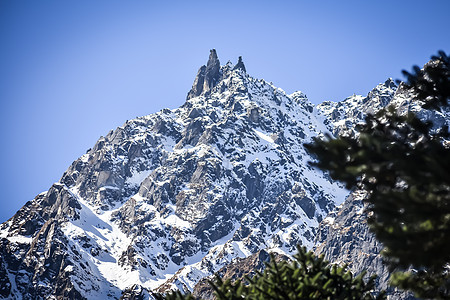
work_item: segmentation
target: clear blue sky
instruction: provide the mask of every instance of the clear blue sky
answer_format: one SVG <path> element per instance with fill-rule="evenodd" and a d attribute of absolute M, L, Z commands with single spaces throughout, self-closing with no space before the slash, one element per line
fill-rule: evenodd
<path fill-rule="evenodd" d="M 327 100 L 341 100 L 354 93 L 365 94 L 377 84 L 389 77 L 401 78 L 400 71 L 415 64 L 423 65 L 439 48 L 450 53 L 449 13 L 450 1 L 242 1 L 79 1 L 28 1 L 0 0 L 0 120 L 1 124 L 0 223 L 9 218 L 26 202 L 55 183 L 71 163 L 93 145 L 100 136 L 121 125 L 128 119 L 152 113 L 166 107 L 175 108 L 182 105 L 199 67 L 206 62 L 211 48 L 216 48 L 222 64 L 230 60 L 234 62 L 242 54 L 248 73 L 255 77 L 266 79 L 289 93 L 301 89 L 314 104 Z"/>

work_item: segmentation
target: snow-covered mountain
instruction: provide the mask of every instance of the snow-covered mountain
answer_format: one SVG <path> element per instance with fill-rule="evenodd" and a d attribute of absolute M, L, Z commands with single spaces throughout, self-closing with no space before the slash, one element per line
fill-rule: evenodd
<path fill-rule="evenodd" d="M 391 78 L 388 78 L 385 82 L 378 85 L 366 96 L 356 95 L 351 96 L 339 102 L 326 101 L 318 105 L 317 108 L 326 118 L 325 123 L 334 136 L 341 135 L 346 135 L 355 136 L 355 126 L 359 123 L 364 122 L 364 118 L 366 114 L 370 113 L 372 114 L 385 107 L 391 102 L 397 90 L 397 86 Z"/>
<path fill-rule="evenodd" d="M 368 196 L 365 192 L 356 190 L 349 195 L 346 200 L 325 218 L 319 226 L 313 251 L 318 255 L 324 255 L 325 259 L 334 263 L 347 264 L 355 275 L 367 270 L 367 276 L 374 274 L 378 275 L 376 283 L 378 289 L 387 289 L 388 299 L 416 299 L 412 294 L 390 287 L 389 282 L 390 271 L 387 266 L 383 264 L 383 260 L 380 254 L 383 246 L 369 230 L 364 200 Z M 384 84 L 380 84 L 365 97 L 359 96 L 353 96 L 337 103 L 325 102 L 317 106 L 327 118 L 325 122 L 335 135 L 357 135 L 354 126 L 363 121 L 365 113 L 375 113 L 380 109 L 388 105 L 394 106 L 401 115 L 413 111 L 421 120 L 432 122 L 434 128 L 441 128 L 445 125 L 450 126 L 450 111 L 448 107 L 440 111 L 434 111 L 422 109 L 421 104 L 416 101 L 411 101 L 413 95 L 402 82 L 397 88 L 392 80 L 388 79 Z"/>
<path fill-rule="evenodd" d="M 348 192 L 326 174 L 307 165 L 312 159 L 302 146 L 314 137 L 330 133 L 354 133 L 354 125 L 362 121 L 365 113 L 375 111 L 391 102 L 396 96 L 397 86 L 390 79 L 379 85 L 366 96 L 352 96 L 338 103 L 325 102 L 316 107 L 300 91 L 289 95 L 264 80 L 256 79 L 248 75 L 241 57 L 235 66 L 230 62 L 221 66 L 215 50 L 211 50 L 208 63 L 200 68 L 183 106 L 173 110 L 168 109 L 129 121 L 98 140 L 94 147 L 72 164 L 58 182 L 26 204 L 9 220 L 0 226 L 0 297 L 16 299 L 49 299 L 58 298 L 95 299 L 116 298 L 149 290 L 163 291 L 176 288 L 189 292 L 204 277 L 212 274 L 236 259 L 247 257 L 261 250 L 290 255 L 298 244 L 313 248 L 320 223 L 330 224 L 330 217 L 344 201 Z M 326 229 L 319 230 L 324 241 Z"/>

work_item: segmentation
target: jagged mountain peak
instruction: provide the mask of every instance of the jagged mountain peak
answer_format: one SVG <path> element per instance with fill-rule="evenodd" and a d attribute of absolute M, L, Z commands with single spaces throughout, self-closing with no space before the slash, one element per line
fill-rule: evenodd
<path fill-rule="evenodd" d="M 213 48 L 206 64 L 200 68 L 185 104 L 177 109 L 167 109 L 129 121 L 98 140 L 94 147 L 72 164 L 63 175 L 59 182 L 27 204 L 12 218 L 0 226 L 0 294 L 39 298 L 47 295 L 98 299 L 142 292 L 146 289 L 179 288 L 188 292 L 202 278 L 212 274 L 236 258 L 243 258 L 262 250 L 290 254 L 298 243 L 312 248 L 319 224 L 349 193 L 325 174 L 309 166 L 310 157 L 302 145 L 314 137 L 329 133 L 341 124 L 350 126 L 362 118 L 357 113 L 389 102 L 396 89 L 390 79 L 379 85 L 366 96 L 353 96 L 339 103 L 326 103 L 315 107 L 301 91 L 289 95 L 269 82 L 251 77 L 246 71 L 241 57 L 235 66 L 230 62 L 222 66 Z"/>
<path fill-rule="evenodd" d="M 246 73 L 246 69 L 241 56 L 239 56 L 237 64 L 233 68 L 233 64 L 229 61 L 226 65 L 222 66 L 221 65 L 215 49 L 211 49 L 210 52 L 209 58 L 206 65 L 201 66 L 197 74 L 192 87 L 187 96 L 187 100 L 201 95 L 207 94 L 222 80 L 230 75 L 232 71 L 238 70 L 242 70 Z"/>
<path fill-rule="evenodd" d="M 211 66 L 216 65 L 218 64 L 220 67 L 220 64 L 216 50 L 217 49 L 211 49 L 210 52 L 209 58 L 207 64 L 207 66 Z"/>
<path fill-rule="evenodd" d="M 220 67 L 220 62 L 218 58 L 217 53 L 215 49 L 211 49 L 209 57 L 206 65 L 202 65 L 198 71 L 197 75 L 194 81 L 192 89 L 188 92 L 187 99 L 199 96 L 203 93 L 207 92 L 215 86 L 221 77 Z"/>
<path fill-rule="evenodd" d="M 177 273 L 172 282 L 184 282 L 188 291 L 202 277 L 213 273 L 236 257 L 245 257 L 262 249 L 269 248 L 290 253 L 298 243 L 311 247 L 318 224 L 347 192 L 322 173 L 309 167 L 306 162 L 310 159 L 302 144 L 317 135 L 328 131 L 303 93 L 288 94 L 264 80 L 256 79 L 247 74 L 241 57 L 235 66 L 228 64 L 221 66 L 215 50 L 211 50 L 207 64 L 201 67 L 185 104 L 176 110 L 165 109 L 157 113 L 131 120 L 98 140 L 95 146 L 71 165 L 57 184 L 29 204 L 7 224 L 2 225 L 2 250 L 8 262 L 2 266 L 7 278 L 18 278 L 15 274 L 23 272 L 41 282 L 48 282 L 48 289 L 29 284 L 5 282 L 15 294 L 32 293 L 36 295 L 51 294 L 53 286 L 65 281 L 69 289 L 88 298 L 100 298 L 108 293 L 114 297 L 135 283 L 147 288 L 155 288 Z M 58 245 L 58 251 L 49 253 L 47 260 L 61 261 L 56 270 L 46 274 L 46 264 L 35 263 L 30 257 L 42 256 L 42 245 Z M 17 257 L 12 254 L 19 242 L 23 250 Z"/>

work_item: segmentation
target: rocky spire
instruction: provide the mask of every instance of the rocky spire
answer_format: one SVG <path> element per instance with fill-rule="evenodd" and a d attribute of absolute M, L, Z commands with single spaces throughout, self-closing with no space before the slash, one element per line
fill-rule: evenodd
<path fill-rule="evenodd" d="M 201 66 L 194 81 L 192 89 L 188 92 L 187 99 L 189 99 L 200 95 L 204 92 L 211 90 L 220 80 L 220 63 L 215 49 L 211 49 L 209 57 L 206 67 L 205 65 Z"/>
<path fill-rule="evenodd" d="M 205 79 L 206 66 L 204 65 L 202 66 L 201 66 L 194 81 L 193 85 L 190 91 L 188 92 L 187 99 L 189 99 L 200 95 L 203 90 L 203 87 Z"/>
<path fill-rule="evenodd" d="M 204 86 L 204 90 L 209 89 L 211 89 L 216 85 L 220 78 L 220 62 L 219 60 L 215 49 L 211 49 L 213 50 L 210 50 L 210 54 L 206 67 L 205 81 Z"/>
<path fill-rule="evenodd" d="M 234 70 L 238 69 L 242 69 L 245 73 L 246 71 L 246 69 L 242 59 L 242 56 L 239 56 L 238 61 L 238 62 L 233 69 Z"/>

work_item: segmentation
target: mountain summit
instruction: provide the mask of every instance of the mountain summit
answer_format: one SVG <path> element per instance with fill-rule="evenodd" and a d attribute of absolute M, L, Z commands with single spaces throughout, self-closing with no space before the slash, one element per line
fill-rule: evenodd
<path fill-rule="evenodd" d="M 311 168 L 307 163 L 312 159 L 302 146 L 314 137 L 333 132 L 340 126 L 352 126 L 363 118 L 364 111 L 357 114 L 356 105 L 361 102 L 370 110 L 371 103 L 385 105 L 394 97 L 396 86 L 388 82 L 375 88 L 367 97 L 355 96 L 337 104 L 327 103 L 315 108 L 301 91 L 290 95 L 262 79 L 256 79 L 247 74 L 241 56 L 236 65 L 229 63 L 221 66 L 216 51 L 211 50 L 207 64 L 200 67 L 184 106 L 173 110 L 168 109 L 129 121 L 99 139 L 92 149 L 73 162 L 58 182 L 26 204 L 9 220 L 0 226 L 0 297 L 26 299 L 61 297 L 83 299 L 115 298 L 148 290 L 164 291 L 175 288 L 190 292 L 198 282 L 238 258 L 246 258 L 261 250 L 291 255 L 298 243 L 312 249 L 320 223 L 343 202 L 348 192 L 322 172 Z"/>
<path fill-rule="evenodd" d="M 205 65 L 201 66 L 194 81 L 193 87 L 189 92 L 187 98 L 188 99 L 199 96 L 203 93 L 205 93 L 209 91 L 219 82 L 221 78 L 220 67 L 220 63 L 215 49 L 212 49 L 206 66 Z"/>

